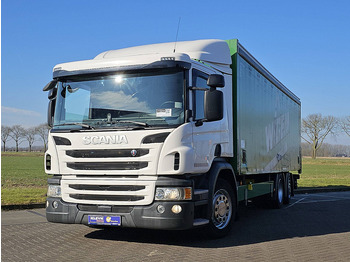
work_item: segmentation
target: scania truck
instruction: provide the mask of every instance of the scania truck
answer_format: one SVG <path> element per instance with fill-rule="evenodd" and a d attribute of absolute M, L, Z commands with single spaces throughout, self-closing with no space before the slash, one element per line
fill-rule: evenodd
<path fill-rule="evenodd" d="M 300 129 L 301 100 L 281 83 L 244 48 L 237 39 L 221 40 L 211 39 L 147 45 L 103 52 L 90 60 L 59 64 L 53 68 L 53 80 L 44 87 L 44 91 L 49 91 L 48 124 L 51 128 L 48 140 L 48 149 L 45 154 L 45 172 L 49 174 L 46 210 L 47 220 L 52 222 L 85 224 L 94 227 L 105 226 L 177 230 L 204 226 L 212 236 L 223 236 L 229 232 L 237 212 L 238 203 L 260 198 L 277 208 L 289 203 L 301 172 Z"/>

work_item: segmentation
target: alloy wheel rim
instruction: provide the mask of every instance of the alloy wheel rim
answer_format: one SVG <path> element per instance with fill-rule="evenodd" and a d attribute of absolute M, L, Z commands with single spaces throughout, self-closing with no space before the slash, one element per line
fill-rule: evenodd
<path fill-rule="evenodd" d="M 226 190 L 222 189 L 219 189 L 215 194 L 213 198 L 213 214 L 212 221 L 216 228 L 221 229 L 225 228 L 229 223 L 231 219 L 232 213 L 232 202 L 229 194 Z"/>

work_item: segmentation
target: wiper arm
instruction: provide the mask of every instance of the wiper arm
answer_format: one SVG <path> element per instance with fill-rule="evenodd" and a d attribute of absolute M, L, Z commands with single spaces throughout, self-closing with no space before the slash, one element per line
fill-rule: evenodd
<path fill-rule="evenodd" d="M 149 127 L 149 125 L 147 123 L 143 122 L 134 121 L 130 120 L 119 120 L 121 121 L 117 121 L 117 123 L 130 123 L 135 124 L 140 126 Z"/>
<path fill-rule="evenodd" d="M 95 129 L 94 127 L 87 124 L 79 123 L 62 123 L 64 124 L 53 125 L 56 126 L 64 126 L 75 125 L 80 126 L 87 129 L 93 129 L 91 130 Z"/>
<path fill-rule="evenodd" d="M 150 125 L 144 122 L 141 122 L 129 120 L 122 120 L 115 122 L 118 123 L 130 123 L 145 127 L 150 127 Z"/>

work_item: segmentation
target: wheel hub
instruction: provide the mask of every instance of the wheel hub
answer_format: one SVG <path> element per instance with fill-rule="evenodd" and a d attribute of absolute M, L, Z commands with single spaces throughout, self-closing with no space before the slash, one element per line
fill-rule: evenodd
<path fill-rule="evenodd" d="M 220 201 L 218 204 L 217 208 L 217 212 L 219 216 L 223 217 L 226 213 L 227 207 L 226 208 L 226 203 L 224 201 Z"/>

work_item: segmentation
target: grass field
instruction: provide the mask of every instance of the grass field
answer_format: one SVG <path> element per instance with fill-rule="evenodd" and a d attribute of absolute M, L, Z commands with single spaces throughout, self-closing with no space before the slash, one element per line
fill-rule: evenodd
<path fill-rule="evenodd" d="M 24 204 L 43 203 L 45 202 L 47 187 L 47 176 L 44 171 L 44 160 L 43 153 L 6 153 L 1 154 L 1 205 L 18 204 Z"/>
<path fill-rule="evenodd" d="M 10 153 L 6 152 L 1 154 L 1 205 L 24 204 L 45 203 L 47 187 L 47 176 L 44 171 L 44 161 L 43 153 Z M 350 158 L 319 158 L 315 160 L 308 158 L 303 158 L 303 172 L 299 181 L 298 180 L 299 187 L 319 187 L 342 186 L 350 187 Z"/>
<path fill-rule="evenodd" d="M 350 158 L 319 158 L 315 159 L 307 158 L 303 158 L 303 162 L 301 179 L 298 181 L 300 187 L 318 187 L 341 186 L 345 186 L 350 187 Z"/>

